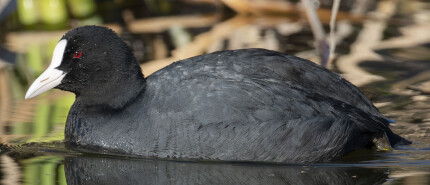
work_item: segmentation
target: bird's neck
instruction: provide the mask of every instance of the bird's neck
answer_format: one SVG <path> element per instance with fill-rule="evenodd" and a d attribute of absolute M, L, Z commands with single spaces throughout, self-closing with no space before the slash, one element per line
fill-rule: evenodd
<path fill-rule="evenodd" d="M 109 86 L 104 86 L 94 87 L 96 89 L 86 93 L 76 94 L 76 101 L 77 101 L 84 106 L 91 107 L 98 109 L 105 109 L 118 110 L 122 109 L 132 103 L 145 89 L 146 81 L 143 75 L 140 70 L 135 73 L 130 75 L 124 74 L 120 76 L 115 78 L 115 80 L 111 81 Z"/>

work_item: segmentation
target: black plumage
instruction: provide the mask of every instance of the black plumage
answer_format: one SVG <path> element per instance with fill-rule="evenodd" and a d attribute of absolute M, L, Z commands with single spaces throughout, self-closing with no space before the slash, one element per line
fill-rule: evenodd
<path fill-rule="evenodd" d="M 309 61 L 292 56 L 262 49 L 248 49 L 216 52 L 178 61 L 144 78 L 132 52 L 114 32 L 103 27 L 86 26 L 71 30 L 62 38 L 68 41 L 62 62 L 58 69 L 64 71 L 66 75 L 57 88 L 76 93 L 76 100 L 69 113 L 65 129 L 66 141 L 71 144 L 92 148 L 100 148 L 113 152 L 149 157 L 235 161 L 302 162 L 318 162 L 334 160 L 354 150 L 373 146 L 376 140 L 387 139 L 393 145 L 409 143 L 388 128 L 389 122 L 357 88 L 339 76 Z M 73 59 L 73 53 L 77 50 L 82 51 L 82 57 Z"/>

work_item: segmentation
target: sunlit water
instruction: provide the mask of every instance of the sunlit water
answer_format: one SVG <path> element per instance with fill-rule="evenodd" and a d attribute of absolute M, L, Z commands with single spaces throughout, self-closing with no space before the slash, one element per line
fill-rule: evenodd
<path fill-rule="evenodd" d="M 362 150 L 351 153 L 340 160 L 328 163 L 308 164 L 278 164 L 184 161 L 177 161 L 158 159 L 145 159 L 128 156 L 112 156 L 100 151 L 96 153 L 66 147 L 62 141 L 65 121 L 68 109 L 73 101 L 73 95 L 57 91 L 52 91 L 35 99 L 23 101 L 22 98 L 28 85 L 43 68 L 28 70 L 24 66 L 37 55 L 49 51 L 59 38 L 55 38 L 41 45 L 29 46 L 28 52 L 17 56 L 17 61 L 13 67 L 0 68 L 0 98 L 9 97 L 1 100 L 0 105 L 0 184 L 41 184 L 45 185 L 62 184 L 305 184 L 430 184 L 430 45 L 423 43 L 402 44 L 389 49 L 382 47 L 374 50 L 382 60 L 370 57 L 359 63 L 358 67 L 372 75 L 376 75 L 384 78 L 359 86 L 363 91 L 387 117 L 396 121 L 391 126 L 393 131 L 413 142 L 410 146 L 401 146 L 391 151 Z M 309 51 L 314 45 L 308 41 L 314 39 L 307 26 L 299 27 L 300 31 L 289 35 L 282 35 L 280 28 L 275 29 L 273 25 L 267 25 L 259 31 L 265 35 L 270 35 L 270 28 L 276 31 L 280 46 L 279 50 L 304 56 L 309 56 Z M 413 28 L 413 25 L 421 25 L 420 20 L 430 20 L 430 18 L 423 16 L 428 11 L 423 4 L 421 9 L 398 9 L 384 30 L 384 40 L 402 37 L 399 33 L 400 27 Z M 359 26 L 354 26 L 355 31 L 339 44 L 339 53 L 348 53 L 360 30 L 364 29 L 361 21 Z M 157 47 L 146 46 L 136 54 L 141 61 L 152 60 L 155 56 L 147 55 Z M 146 42 L 154 35 L 142 34 L 140 35 L 122 35 L 126 38 Z M 244 41 L 243 46 L 250 45 L 245 41 L 236 40 L 232 37 L 223 41 L 225 45 Z M 351 71 L 342 71 L 342 67 L 336 60 L 332 69 L 342 74 Z M 261 22 L 255 21 L 240 32 L 256 29 L 255 24 L 260 26 Z M 210 28 L 202 28 L 202 30 L 193 30 L 198 34 Z M 43 61 L 49 61 L 49 56 L 42 55 Z M 134 48 L 139 51 L 139 44 L 133 43 Z M 247 31 L 244 35 L 252 35 L 253 31 Z M 165 37 L 166 33 L 159 33 L 158 37 Z M 6 86 L 12 91 L 4 91 Z M 294 21 L 291 27 L 297 26 Z M 230 49 L 234 46 L 229 47 L 220 49 Z M 413 8 L 417 4 L 410 4 Z"/>

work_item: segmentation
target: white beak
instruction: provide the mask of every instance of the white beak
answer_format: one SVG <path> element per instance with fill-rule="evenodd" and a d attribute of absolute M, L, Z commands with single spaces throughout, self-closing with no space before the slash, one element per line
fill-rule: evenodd
<path fill-rule="evenodd" d="M 25 96 L 25 99 L 33 98 L 34 97 L 41 94 L 42 93 L 59 85 L 64 77 L 65 77 L 66 73 L 60 70 L 56 69 L 60 64 L 61 64 L 67 43 L 67 40 L 64 39 L 59 41 L 55 48 L 53 53 L 53 57 L 50 65 L 32 84 L 28 90 Z"/>

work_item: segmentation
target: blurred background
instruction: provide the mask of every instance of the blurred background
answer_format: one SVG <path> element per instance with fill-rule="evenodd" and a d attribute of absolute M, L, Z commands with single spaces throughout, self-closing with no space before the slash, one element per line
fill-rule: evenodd
<path fill-rule="evenodd" d="M 335 3 L 331 0 L 147 0 L 0 0 L 0 152 L 4 153 L 12 148 L 30 146 L 29 151 L 11 155 L 2 155 L 0 166 L 13 172 L 4 171 L 0 172 L 1 184 L 25 183 L 30 184 L 36 179 L 43 184 L 64 184 L 64 156 L 53 156 L 46 149 L 64 152 L 61 144 L 67 112 L 74 100 L 73 94 L 54 89 L 30 100 L 23 100 L 26 90 L 33 81 L 49 65 L 54 47 L 63 34 L 72 28 L 84 25 L 101 25 L 111 28 L 121 36 L 134 51 L 135 56 L 141 64 L 144 75 L 147 76 L 175 61 L 198 55 L 221 50 L 247 48 L 265 48 L 302 57 L 324 66 L 346 78 L 361 89 L 387 117 L 396 121 L 392 126 L 394 131 L 414 142 L 412 146 L 400 150 L 371 162 L 384 166 L 388 163 L 396 165 L 412 164 L 413 168 L 402 169 L 389 174 L 392 181 L 385 182 L 412 184 L 430 184 L 430 97 L 430 2 L 425 0 L 341 0 L 331 33 L 330 21 Z M 58 174 L 44 180 L 43 172 Z M 39 154 L 41 145 L 45 154 Z M 18 174 L 19 176 L 8 176 L 4 174 Z M 329 55 L 331 47 L 335 51 Z M 46 158 L 33 157 L 42 155 Z"/>

